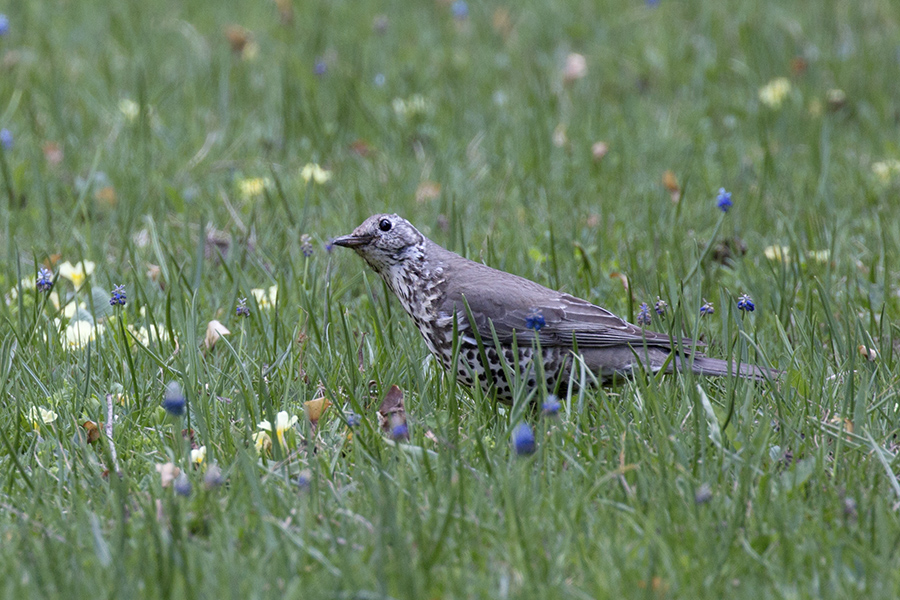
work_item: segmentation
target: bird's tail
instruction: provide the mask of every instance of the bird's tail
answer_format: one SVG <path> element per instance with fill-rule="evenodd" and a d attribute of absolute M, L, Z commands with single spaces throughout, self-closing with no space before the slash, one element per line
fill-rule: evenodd
<path fill-rule="evenodd" d="M 679 360 L 679 369 L 684 365 L 689 367 L 696 374 L 707 376 L 725 376 L 729 374 L 759 381 L 776 380 L 783 372 L 743 362 L 739 365 L 735 362 L 730 363 L 723 360 L 695 354 L 687 359 Z"/>

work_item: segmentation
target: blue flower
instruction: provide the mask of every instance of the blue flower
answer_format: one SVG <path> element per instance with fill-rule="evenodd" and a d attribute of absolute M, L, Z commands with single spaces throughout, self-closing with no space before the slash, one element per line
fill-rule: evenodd
<path fill-rule="evenodd" d="M 300 249 L 304 256 L 308 258 L 312 255 L 314 251 L 311 237 L 307 234 L 303 234 L 300 238 Z"/>
<path fill-rule="evenodd" d="M 657 296 L 657 300 L 654 306 L 655 312 L 660 316 L 664 315 L 666 311 L 668 306 L 666 302 L 658 297 Z"/>
<path fill-rule="evenodd" d="M 391 438 L 395 441 L 403 441 L 409 439 L 409 431 L 407 423 L 398 423 L 392 426 L 391 433 Z"/>
<path fill-rule="evenodd" d="M 724 189 L 726 188 L 720 188 L 717 197 L 717 207 L 723 212 L 727 212 L 733 204 L 732 199 L 731 201 L 732 194 Z"/>
<path fill-rule="evenodd" d="M 167 413 L 174 417 L 179 417 L 184 415 L 186 406 L 186 400 L 181 386 L 177 381 L 172 381 L 167 385 L 162 402 L 162 406 Z"/>
<path fill-rule="evenodd" d="M 561 407 L 561 404 L 557 396 L 552 394 L 548 395 L 542 406 L 542 411 L 544 415 L 549 416 L 553 416 L 557 415 Z"/>
<path fill-rule="evenodd" d="M 320 59 L 315 64 L 314 69 L 314 73 L 319 76 L 326 74 L 327 70 L 327 65 L 324 61 Z"/>
<path fill-rule="evenodd" d="M 331 237 L 333 238 L 329 238 L 329 241 L 325 244 L 324 248 L 326 252 L 330 254 L 333 250 L 334 248 L 334 244 L 333 242 L 335 238 Z"/>
<path fill-rule="evenodd" d="M 190 496 L 192 489 L 192 484 L 186 475 L 182 472 L 175 480 L 173 485 L 175 493 L 181 496 L 186 497 Z"/>
<path fill-rule="evenodd" d="M 640 306 L 639 312 L 637 316 L 637 324 L 641 326 L 649 326 L 651 322 L 651 318 L 650 309 L 647 303 L 642 303 Z"/>
<path fill-rule="evenodd" d="M 534 308 L 529 311 L 527 318 L 526 319 L 526 328 L 538 331 L 547 324 L 540 309 Z"/>
<path fill-rule="evenodd" d="M 36 287 L 39 291 L 47 293 L 53 288 L 53 273 L 49 270 L 43 267 L 41 267 L 38 273 L 38 276 L 36 280 Z"/>
<path fill-rule="evenodd" d="M 14 139 L 13 135 L 11 131 L 5 128 L 0 129 L 0 145 L 2 145 L 4 149 L 11 149 L 14 143 Z"/>
<path fill-rule="evenodd" d="M 752 312 L 755 310 L 755 305 L 750 296 L 746 294 L 742 294 L 738 299 L 737 305 L 738 309 L 743 311 Z"/>
<path fill-rule="evenodd" d="M 4 14 L 0 14 L 0 36 L 4 36 L 8 34 L 9 30 L 9 21 L 8 17 Z"/>
<path fill-rule="evenodd" d="M 361 423 L 361 417 L 354 412 L 349 412 L 345 415 L 346 417 L 347 425 L 352 428 L 358 427 Z"/>
<path fill-rule="evenodd" d="M 530 425 L 523 422 L 516 426 L 512 434 L 512 439 L 515 452 L 518 455 L 529 455 L 534 453 L 536 449 L 536 445 L 534 433 Z"/>
<path fill-rule="evenodd" d="M 379 73 L 375 75 L 374 80 L 374 84 L 378 87 L 383 87 L 386 82 L 386 78 L 384 74 L 380 73 Z"/>
<path fill-rule="evenodd" d="M 236 310 L 236 315 L 239 317 L 248 317 L 250 314 L 250 310 L 247 304 L 247 298 L 239 298 Z"/>
<path fill-rule="evenodd" d="M 701 316 L 704 316 L 714 314 L 715 310 L 712 303 L 704 300 L 703 304 L 701 305 L 700 312 Z"/>
<path fill-rule="evenodd" d="M 125 289 L 124 285 L 118 285 L 114 287 L 114 288 L 109 301 L 110 305 L 115 306 L 124 306 L 127 301 Z"/>
<path fill-rule="evenodd" d="M 464 20 L 468 18 L 469 11 L 467 3 L 463 0 L 455 0 L 451 6 L 451 11 L 455 19 L 460 20 Z"/>

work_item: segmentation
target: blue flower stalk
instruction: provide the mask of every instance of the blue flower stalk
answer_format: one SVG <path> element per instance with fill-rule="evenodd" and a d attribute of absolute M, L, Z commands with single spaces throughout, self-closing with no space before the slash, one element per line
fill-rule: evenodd
<path fill-rule="evenodd" d="M 521 456 L 530 455 L 534 453 L 536 449 L 536 443 L 534 433 L 531 426 L 523 422 L 516 426 L 512 434 L 513 447 L 516 454 Z"/>
<path fill-rule="evenodd" d="M 127 299 L 124 285 L 116 285 L 113 290 L 109 302 L 111 306 L 123 306 L 127 303 Z"/>
<path fill-rule="evenodd" d="M 738 299 L 737 306 L 739 310 L 747 312 L 753 312 L 755 309 L 755 305 L 753 301 L 750 296 L 746 294 L 742 294 Z"/>
<path fill-rule="evenodd" d="M 637 324 L 643 327 L 649 326 L 652 320 L 649 305 L 645 302 L 640 305 L 640 308 L 637 317 Z"/>
<path fill-rule="evenodd" d="M 48 269 L 44 267 L 40 267 L 36 281 L 36 287 L 40 292 L 47 293 L 51 291 L 54 284 L 53 277 L 53 273 Z"/>
<path fill-rule="evenodd" d="M 529 311 L 529 312 L 526 318 L 526 328 L 538 331 L 546 325 L 546 321 L 540 309 L 534 308 Z"/>

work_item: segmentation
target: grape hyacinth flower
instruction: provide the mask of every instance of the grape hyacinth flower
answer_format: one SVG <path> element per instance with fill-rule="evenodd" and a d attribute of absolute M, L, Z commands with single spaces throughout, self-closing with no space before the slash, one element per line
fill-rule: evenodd
<path fill-rule="evenodd" d="M 557 396 L 552 394 L 548 395 L 542 406 L 542 411 L 545 416 L 556 416 L 561 408 L 561 404 Z"/>
<path fill-rule="evenodd" d="M 300 249 L 304 256 L 308 258 L 312 256 L 314 249 L 313 250 L 312 240 L 311 236 L 307 234 L 303 234 L 300 238 Z"/>
<path fill-rule="evenodd" d="M 43 266 L 39 271 L 36 281 L 36 288 L 40 291 L 46 293 L 50 292 L 53 286 L 53 273 Z"/>
<path fill-rule="evenodd" d="M 732 207 L 733 203 L 731 199 L 733 195 L 725 190 L 725 188 L 720 188 L 717 197 L 717 206 L 723 213 L 728 211 Z"/>
<path fill-rule="evenodd" d="M 701 316 L 705 316 L 709 315 L 714 314 L 715 310 L 712 303 L 704 300 L 703 304 L 701 305 L 700 312 Z"/>
<path fill-rule="evenodd" d="M 654 306 L 654 309 L 657 314 L 661 316 L 665 314 L 668 307 L 667 303 L 658 296 Z"/>
<path fill-rule="evenodd" d="M 521 423 L 513 430 L 512 437 L 513 445 L 515 453 L 520 456 L 533 454 L 536 449 L 536 445 L 534 433 L 530 425 L 526 423 Z"/>
<path fill-rule="evenodd" d="M 0 36 L 6 36 L 9 31 L 9 21 L 8 17 L 4 14 L 0 14 Z"/>
<path fill-rule="evenodd" d="M 186 400 L 181 386 L 177 381 L 172 381 L 167 385 L 162 402 L 162 406 L 169 415 L 175 417 L 179 417 L 184 415 L 186 406 Z"/>
<path fill-rule="evenodd" d="M 649 326 L 651 323 L 651 318 L 650 309 L 647 303 L 645 302 L 640 305 L 639 312 L 637 316 L 637 324 L 643 327 Z"/>
<path fill-rule="evenodd" d="M 455 0 L 451 6 L 451 11 L 453 15 L 456 20 L 462 21 L 468 18 L 469 12 L 468 6 L 465 0 Z"/>
<path fill-rule="evenodd" d="M 750 296 L 746 294 L 742 294 L 738 299 L 737 306 L 739 310 L 749 312 L 753 312 L 755 309 L 755 305 Z"/>
<path fill-rule="evenodd" d="M 247 298 L 239 298 L 236 310 L 236 316 L 241 317 L 248 317 L 250 314 L 250 310 L 247 304 Z"/>
<path fill-rule="evenodd" d="M 109 302 L 111 306 L 123 306 L 127 303 L 127 299 L 124 285 L 116 285 L 113 290 Z"/>
<path fill-rule="evenodd" d="M 529 312 L 526 318 L 526 327 L 533 330 L 538 331 L 547 324 L 540 309 L 533 308 Z"/>
<path fill-rule="evenodd" d="M 0 144 L 3 148 L 8 150 L 12 148 L 14 143 L 14 137 L 12 133 L 9 129 L 4 128 L 0 130 Z"/>

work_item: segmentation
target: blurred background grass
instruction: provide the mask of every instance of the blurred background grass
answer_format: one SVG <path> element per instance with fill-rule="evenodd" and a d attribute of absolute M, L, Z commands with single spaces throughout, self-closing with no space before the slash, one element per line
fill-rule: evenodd
<path fill-rule="evenodd" d="M 347 597 L 895 597 L 898 593 L 897 375 L 900 154 L 900 7 L 888 0 L 771 2 L 373 3 L 277 2 L 31 2 L 5 5 L 8 26 L 1 38 L 0 127 L 8 131 L 2 157 L 2 365 L 0 561 L 4 596 Z M 714 355 L 770 363 L 787 372 L 780 387 L 670 377 L 572 396 L 558 419 L 498 408 L 444 381 L 412 325 L 356 256 L 327 248 L 328 241 L 379 211 L 399 212 L 436 241 L 467 256 L 595 301 L 633 320 L 639 304 L 663 297 L 674 310 L 650 326 L 702 337 Z M 70 318 L 31 288 L 38 269 L 83 260 L 97 263 L 82 292 L 60 277 L 56 292 L 87 305 Z M 374 410 L 392 383 L 404 388 L 412 440 L 408 446 L 390 445 L 379 433 Z M 283 410 L 301 417 L 281 447 L 256 452 L 257 424 Z M 108 477 L 112 458 L 106 438 L 86 443 L 83 422 L 106 423 L 106 394 L 114 394 L 114 437 L 120 476 Z M 522 417 L 536 426 L 538 450 L 533 457 L 515 457 L 508 434 Z M 183 423 L 159 408 L 166 384 L 180 382 L 190 407 Z M 105 329 L 86 347 L 67 347 L 65 329 L 80 318 Z M 179 465 L 194 489 L 185 497 L 164 486 L 156 466 Z M 323 394 L 334 402 L 313 430 L 303 404 Z M 203 338 L 213 318 L 232 331 L 210 349 Z M 129 303 L 113 311 L 106 302 L 114 284 L 125 284 Z M 724 216 L 715 206 L 721 186 L 732 192 L 734 207 Z M 757 312 L 740 315 L 734 301 L 743 292 L 755 298 Z M 762 90 L 781 77 L 788 82 L 775 102 Z M 350 437 L 343 414 L 352 410 L 363 418 Z M 56 413 L 51 424 L 30 417 L 33 406 Z M 273 306 L 250 290 L 278 288 Z M 716 315 L 699 320 L 702 299 L 715 303 Z M 311 163 L 323 169 L 322 184 L 302 173 Z M 252 315 L 240 320 L 234 307 L 245 296 Z M 191 467 L 190 449 L 206 448 L 203 464 Z M 138 345 L 139 327 L 164 332 Z"/>

